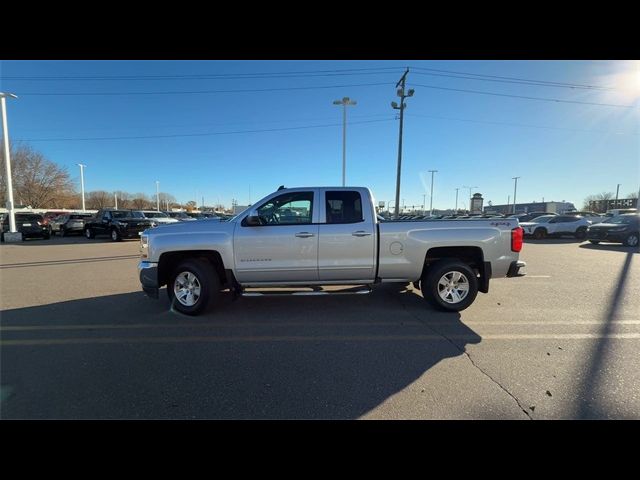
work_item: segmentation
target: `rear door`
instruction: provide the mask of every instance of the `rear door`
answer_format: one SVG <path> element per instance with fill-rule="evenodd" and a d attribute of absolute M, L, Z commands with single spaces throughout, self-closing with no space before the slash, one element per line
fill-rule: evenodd
<path fill-rule="evenodd" d="M 320 280 L 333 281 L 359 281 L 372 282 L 375 277 L 375 254 L 376 226 L 371 210 L 369 197 L 364 190 L 336 189 L 321 190 L 322 201 L 319 231 L 318 272 Z"/>

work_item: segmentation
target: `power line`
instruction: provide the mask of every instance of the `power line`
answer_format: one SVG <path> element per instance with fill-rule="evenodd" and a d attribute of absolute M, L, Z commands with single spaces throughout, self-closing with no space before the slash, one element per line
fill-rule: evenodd
<path fill-rule="evenodd" d="M 315 86 L 299 87 L 284 87 L 276 88 L 254 89 L 218 90 L 190 91 L 170 91 L 148 92 L 113 92 L 61 93 L 21 92 L 21 96 L 113 96 L 124 96 L 147 95 L 168 95 L 193 94 L 237 93 L 258 92 L 281 91 L 304 90 L 320 89 L 341 88 L 388 85 L 393 85 L 393 82 L 380 82 L 378 83 L 352 84 L 342 85 Z"/>
<path fill-rule="evenodd" d="M 98 137 L 54 138 L 16 139 L 16 141 L 30 142 L 59 141 L 87 141 L 110 140 L 148 139 L 187 137 L 213 136 L 248 133 L 256 133 L 284 131 L 342 126 L 341 122 L 331 124 L 314 125 L 269 129 L 244 130 L 224 132 L 192 133 L 186 134 L 153 135 L 141 136 Z M 390 118 L 388 119 L 372 120 L 356 122 L 351 122 L 350 125 L 359 124 L 365 124 L 392 121 L 396 119 Z"/>
<path fill-rule="evenodd" d="M 401 70 L 401 67 L 372 67 L 370 68 L 302 71 L 277 72 L 236 73 L 222 74 L 194 74 L 172 75 L 87 75 L 75 76 L 68 75 L 54 76 L 4 75 L 3 79 L 22 80 L 63 81 L 98 81 L 105 80 L 110 81 L 133 80 L 202 80 L 256 78 L 273 78 L 315 76 L 367 75 L 376 74 L 394 73 Z"/>
<path fill-rule="evenodd" d="M 544 86 L 550 86 L 576 88 L 606 90 L 615 90 L 614 88 L 601 86 L 562 82 L 549 81 L 545 80 L 529 79 L 516 77 L 480 74 L 468 72 L 462 72 L 446 70 L 421 67 L 411 67 L 420 70 L 434 72 L 441 72 L 447 74 L 451 74 L 475 77 L 489 79 L 493 79 L 514 82 L 522 82 Z M 430 75 L 429 73 L 421 73 L 419 74 Z M 459 77 L 463 79 L 468 77 Z"/>
<path fill-rule="evenodd" d="M 568 100 L 549 98 L 507 94 L 473 90 L 461 89 L 420 84 L 412 83 L 412 86 L 417 86 L 427 88 L 443 90 L 486 95 L 532 100 L 565 103 L 591 105 L 627 108 L 632 108 L 632 105 L 626 105 L 614 104 Z"/>

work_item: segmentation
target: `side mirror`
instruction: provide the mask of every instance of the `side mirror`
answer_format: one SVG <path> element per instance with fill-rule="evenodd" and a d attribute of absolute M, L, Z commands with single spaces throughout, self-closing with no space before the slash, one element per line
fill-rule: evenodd
<path fill-rule="evenodd" d="M 246 217 L 245 216 L 244 222 L 246 226 L 260 226 L 263 224 L 262 223 L 259 216 L 255 215 L 250 215 Z"/>

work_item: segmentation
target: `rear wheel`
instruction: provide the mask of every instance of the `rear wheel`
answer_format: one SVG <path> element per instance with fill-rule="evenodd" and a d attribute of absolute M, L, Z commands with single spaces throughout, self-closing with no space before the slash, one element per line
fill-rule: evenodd
<path fill-rule="evenodd" d="M 472 304 L 478 293 L 478 280 L 476 274 L 469 265 L 455 259 L 443 259 L 430 266 L 426 271 L 421 281 L 421 288 L 423 296 L 431 305 L 440 310 L 449 311 L 462 311 Z"/>
<path fill-rule="evenodd" d="M 539 228 L 535 230 L 533 235 L 534 237 L 534 239 L 539 240 L 543 239 L 547 236 L 547 232 L 546 229 L 542 228 Z"/>
<path fill-rule="evenodd" d="M 111 231 L 111 240 L 114 241 L 121 241 L 121 236 L 117 229 L 115 228 L 114 227 Z"/>
<path fill-rule="evenodd" d="M 639 243 L 639 236 L 638 232 L 635 232 L 630 234 L 626 237 L 624 241 L 624 245 L 632 247 L 637 247 Z"/>
<path fill-rule="evenodd" d="M 220 294 L 220 280 L 213 266 L 205 260 L 192 259 L 181 262 L 173 271 L 167 285 L 167 292 L 174 308 L 180 312 L 189 315 L 197 315 L 205 311 L 215 304 Z"/>

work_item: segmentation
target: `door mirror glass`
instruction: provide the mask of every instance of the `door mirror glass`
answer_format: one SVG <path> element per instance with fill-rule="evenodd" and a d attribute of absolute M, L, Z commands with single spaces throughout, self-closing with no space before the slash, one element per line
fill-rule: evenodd
<path fill-rule="evenodd" d="M 246 217 L 245 216 L 244 223 L 246 226 L 258 226 L 262 225 L 262 223 L 259 216 L 255 215 L 250 215 Z"/>

